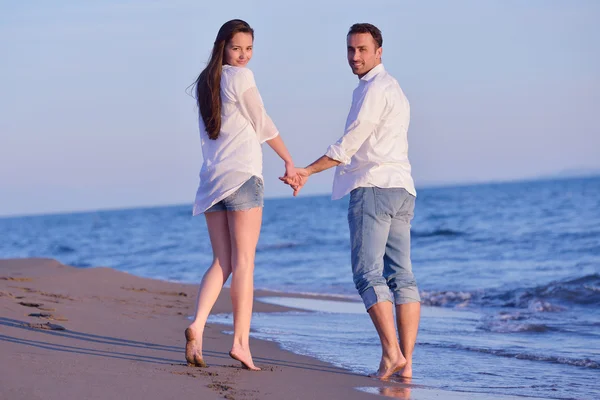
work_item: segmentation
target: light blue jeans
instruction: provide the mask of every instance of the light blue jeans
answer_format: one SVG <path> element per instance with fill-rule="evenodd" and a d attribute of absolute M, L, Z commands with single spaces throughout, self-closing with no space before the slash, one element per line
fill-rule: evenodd
<path fill-rule="evenodd" d="M 353 277 L 356 288 L 361 296 L 367 310 L 377 303 L 385 301 L 395 302 L 396 305 L 421 301 L 412 269 L 410 254 L 410 223 L 414 215 L 415 197 L 402 188 L 359 187 L 351 192 L 348 214 L 351 240 L 351 257 Z"/>

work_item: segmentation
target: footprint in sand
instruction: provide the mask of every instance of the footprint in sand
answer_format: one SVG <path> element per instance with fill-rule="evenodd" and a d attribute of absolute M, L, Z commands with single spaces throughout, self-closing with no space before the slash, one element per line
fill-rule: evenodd
<path fill-rule="evenodd" d="M 183 292 L 178 292 L 158 291 L 152 291 L 145 288 L 124 287 L 121 287 L 121 289 L 137 292 L 143 292 L 172 296 L 177 296 L 188 297 L 187 293 Z"/>
<path fill-rule="evenodd" d="M 171 372 L 172 374 L 188 376 L 196 378 L 195 377 L 197 376 L 194 374 L 189 372 L 185 372 L 173 371 Z"/>
<path fill-rule="evenodd" d="M 48 319 L 52 319 L 53 318 L 52 314 L 45 312 L 41 312 L 43 313 L 32 313 L 27 316 L 33 317 L 44 318 Z"/>
<path fill-rule="evenodd" d="M 62 326 L 57 324 L 53 324 L 49 322 L 43 324 L 39 323 L 35 324 L 31 323 L 22 324 L 25 326 L 30 328 L 48 330 L 58 330 L 63 331 L 61 330 L 66 330 L 66 328 Z"/>
<path fill-rule="evenodd" d="M 0 277 L 0 280 L 14 281 L 21 282 L 26 282 L 34 280 L 32 278 L 24 277 Z"/>
<path fill-rule="evenodd" d="M 23 306 L 37 308 L 43 305 L 42 303 L 24 302 L 17 303 Z"/>
<path fill-rule="evenodd" d="M 46 312 L 43 312 L 39 313 L 32 313 L 27 316 L 34 317 L 45 319 L 60 321 L 68 321 L 68 319 L 63 317 L 51 315 L 53 314 Z"/>

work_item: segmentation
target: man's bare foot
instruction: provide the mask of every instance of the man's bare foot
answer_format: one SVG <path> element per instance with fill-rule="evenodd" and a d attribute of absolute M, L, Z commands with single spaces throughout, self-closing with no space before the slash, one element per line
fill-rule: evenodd
<path fill-rule="evenodd" d="M 409 383 L 412 378 L 412 363 L 407 363 L 399 372 L 395 374 L 395 376 L 402 378 L 409 381 Z"/>
<path fill-rule="evenodd" d="M 203 359 L 201 349 L 201 344 L 199 344 L 196 335 L 196 333 L 193 329 L 188 327 L 185 331 L 186 343 L 186 348 L 185 355 L 188 366 L 202 367 L 203 368 L 208 366 Z"/>
<path fill-rule="evenodd" d="M 255 366 L 253 362 L 252 357 L 249 350 L 245 350 L 235 345 L 229 353 L 230 357 L 236 360 L 241 362 L 243 368 L 254 371 L 259 371 L 262 369 Z"/>
<path fill-rule="evenodd" d="M 387 380 L 391 376 L 404 368 L 407 362 L 405 358 L 401 354 L 397 359 L 393 361 L 387 358 L 382 357 L 378 372 L 369 376 L 382 380 Z"/>

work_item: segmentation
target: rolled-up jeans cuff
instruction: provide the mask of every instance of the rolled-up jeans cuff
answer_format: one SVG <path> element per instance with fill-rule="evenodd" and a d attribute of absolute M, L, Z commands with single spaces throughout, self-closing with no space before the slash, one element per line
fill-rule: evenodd
<path fill-rule="evenodd" d="M 394 301 L 396 305 L 411 303 L 417 302 L 421 303 L 421 300 L 417 286 L 411 286 L 397 289 L 393 292 L 394 296 Z"/>
<path fill-rule="evenodd" d="M 374 305 L 381 302 L 388 301 L 393 303 L 394 300 L 388 287 L 386 286 L 373 286 L 366 289 L 361 295 L 363 302 L 367 311 Z"/>

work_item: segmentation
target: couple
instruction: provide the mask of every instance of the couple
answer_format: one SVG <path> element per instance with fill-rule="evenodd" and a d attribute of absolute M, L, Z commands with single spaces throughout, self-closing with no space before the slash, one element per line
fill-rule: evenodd
<path fill-rule="evenodd" d="M 407 131 L 409 122 L 409 104 L 396 80 L 386 72 L 381 62 L 382 38 L 380 30 L 371 24 L 353 24 L 347 35 L 348 63 L 360 82 L 354 92 L 344 134 L 323 156 L 305 168 L 296 168 L 274 124 L 266 113 L 251 71 L 245 67 L 252 56 L 254 32 L 243 20 L 232 20 L 223 25 L 217 35 L 210 60 L 195 82 L 203 158 L 199 187 L 194 205 L 194 215 L 205 213 L 214 259 L 201 282 L 194 321 L 186 330 L 186 359 L 189 365 L 203 367 L 202 338 L 206 320 L 226 280 L 232 275 L 230 294 L 233 306 L 234 336 L 230 355 L 249 370 L 260 370 L 253 362 L 249 346 L 249 336 L 253 299 L 253 274 L 255 253 L 262 220 L 263 194 L 261 143 L 266 142 L 285 162 L 285 175 L 279 179 L 291 186 L 296 196 L 311 175 L 336 166 L 332 198 L 338 199 L 350 193 L 348 220 L 350 229 L 352 270 L 355 284 L 380 338 L 383 353 L 376 377 L 384 380 L 396 373 L 405 378 L 412 378 L 412 358 L 420 316 L 420 298 L 412 271 L 410 256 L 410 226 L 416 197 L 408 155 Z"/>

